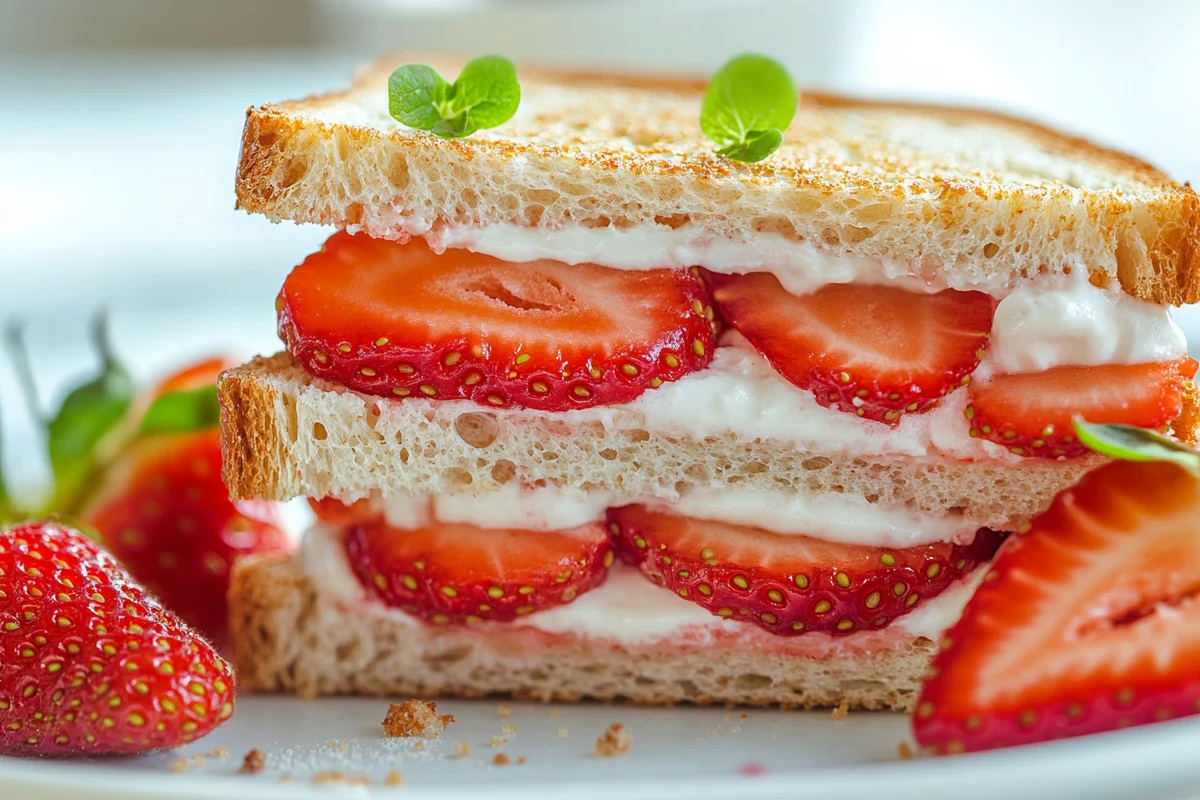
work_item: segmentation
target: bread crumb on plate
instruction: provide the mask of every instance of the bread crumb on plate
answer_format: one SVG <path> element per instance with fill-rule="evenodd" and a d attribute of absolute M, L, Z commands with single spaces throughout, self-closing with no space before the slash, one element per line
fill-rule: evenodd
<path fill-rule="evenodd" d="M 613 723 L 597 740 L 594 752 L 595 757 L 613 757 L 627 754 L 631 750 L 632 738 L 628 730 L 621 723 Z"/>
<path fill-rule="evenodd" d="M 266 758 L 262 751 L 257 748 L 252 748 L 244 757 L 242 765 L 238 772 L 242 774 L 255 774 L 260 772 L 265 768 Z"/>
<path fill-rule="evenodd" d="M 459 758 L 469 757 L 471 755 L 472 747 L 471 742 L 464 740 L 457 743 L 455 749 L 455 756 Z"/>
<path fill-rule="evenodd" d="M 849 705 L 844 699 L 838 706 L 831 711 L 830 717 L 835 720 L 845 719 L 848 715 Z"/>
<path fill-rule="evenodd" d="M 392 771 L 387 774 L 385 781 L 385 785 L 392 787 L 402 786 L 404 783 L 404 776 L 402 772 Z"/>
<path fill-rule="evenodd" d="M 436 739 L 449 724 L 455 721 L 453 715 L 437 715 L 435 702 L 411 699 L 402 703 L 390 705 L 382 724 L 386 736 L 394 738 L 408 738 L 419 737 L 427 739 Z"/>
<path fill-rule="evenodd" d="M 493 764 L 498 766 L 507 765 L 509 764 L 509 758 L 506 754 L 502 753 L 496 753 L 493 758 L 492 761 Z"/>

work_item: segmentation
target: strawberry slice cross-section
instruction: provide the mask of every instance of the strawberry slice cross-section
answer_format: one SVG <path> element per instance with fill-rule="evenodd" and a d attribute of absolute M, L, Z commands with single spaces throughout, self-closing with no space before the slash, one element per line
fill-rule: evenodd
<path fill-rule="evenodd" d="M 946 634 L 915 708 L 914 726 L 917 742 L 936 754 L 973 751 L 1099 732 L 1197 713 L 1200 704 L 1200 480 L 1175 464 L 1115 462 L 1087 474 L 1078 485 L 1061 493 L 1046 512 L 1034 519 L 1027 533 L 1013 537 L 1000 553 L 958 622 Z"/>
<path fill-rule="evenodd" d="M 558 411 L 631 401 L 645 391 L 706 366 L 713 357 L 715 321 L 707 288 L 698 276 L 683 270 L 630 271 L 548 261 L 513 263 L 455 248 L 438 255 L 420 237 L 403 244 L 338 232 L 290 274 L 278 298 L 279 332 L 287 347 L 310 373 L 365 393 L 396 398 L 469 399 L 481 405 Z"/>
<path fill-rule="evenodd" d="M 505 621 L 566 603 L 603 582 L 614 558 L 604 526 L 598 522 L 563 531 L 496 530 L 439 522 L 417 529 L 398 529 L 376 522 L 353 525 L 346 530 L 345 543 L 350 562 L 362 585 L 388 605 L 437 624 Z"/>
<path fill-rule="evenodd" d="M 973 384 L 970 389 L 970 403 L 966 409 L 971 435 L 1001 444 L 1017 455 L 1057 459 L 1082 456 L 1087 450 L 1072 433 L 1071 417 L 1079 416 L 1092 423 L 1119 423 L 1154 429 L 1162 428 L 1180 416 L 1183 410 L 1186 382 L 1196 375 L 1197 361 L 1188 358 L 1177 361 L 1128 365 L 1062 366 L 1036 373 L 999 375 Z"/>
<path fill-rule="evenodd" d="M 968 544 L 945 543 L 898 549 L 842 544 L 804 536 L 776 534 L 757 528 L 696 519 L 635 504 L 609 510 L 609 527 L 622 558 L 638 566 L 652 581 L 720 616 L 751 622 L 779 636 L 821 631 L 838 635 L 882 627 L 939 594 L 992 555 L 1004 535 L 982 528 Z"/>
<path fill-rule="evenodd" d="M 996 302 L 983 292 L 947 290 L 935 293 L 919 293 L 892 286 L 855 284 L 829 284 L 807 295 L 790 294 L 771 273 L 754 273 L 742 275 L 708 275 L 713 297 L 722 317 L 754 346 L 780 375 L 800 388 L 810 390 L 821 405 L 895 425 L 903 414 L 928 412 L 945 394 L 966 383 L 982 358 L 990 331 Z"/>

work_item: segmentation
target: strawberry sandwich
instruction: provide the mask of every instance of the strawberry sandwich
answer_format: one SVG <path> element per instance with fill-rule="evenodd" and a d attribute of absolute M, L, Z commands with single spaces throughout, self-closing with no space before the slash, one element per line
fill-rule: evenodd
<path fill-rule="evenodd" d="M 241 688 L 264 691 L 521 697 L 909 709 L 941 633 L 955 623 L 1003 541 L 1104 460 L 1075 439 L 1071 420 L 1127 423 L 1193 441 L 1197 416 L 1195 367 L 1168 307 L 1200 300 L 1200 198 L 1143 162 L 1018 119 L 956 108 L 878 103 L 790 92 L 793 116 L 714 151 L 705 80 L 520 69 L 520 95 L 463 107 L 479 62 L 405 66 L 396 58 L 368 68 L 348 91 L 249 110 L 236 182 L 239 207 L 269 217 L 338 229 L 285 279 L 275 305 L 285 351 L 226 372 L 220 382 L 225 478 L 235 498 L 309 499 L 316 518 L 298 553 L 242 559 L 233 570 L 231 631 Z M 509 117 L 485 118 L 502 101 Z"/>

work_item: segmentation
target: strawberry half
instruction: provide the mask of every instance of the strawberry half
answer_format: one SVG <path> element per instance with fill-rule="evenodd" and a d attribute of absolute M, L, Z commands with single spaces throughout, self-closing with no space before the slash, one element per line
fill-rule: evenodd
<path fill-rule="evenodd" d="M 808 295 L 792 295 L 769 272 L 740 275 L 708 274 L 714 300 L 723 319 L 742 334 L 784 378 L 802 389 L 810 390 L 821 405 L 895 425 L 904 413 L 925 413 L 954 388 L 966 384 L 982 358 L 992 324 L 995 302 L 986 293 L 946 290 L 931 295 L 888 286 L 853 284 L 829 284 Z"/>
<path fill-rule="evenodd" d="M 1185 384 L 1197 373 L 1197 362 L 1190 358 L 1177 361 L 1131 365 L 1063 366 L 1037 373 L 998 375 L 971 385 L 970 402 L 965 412 L 970 424 L 970 434 L 1003 445 L 1016 455 L 1049 458 L 1069 458 L 1089 452 L 1073 435 L 1072 417 L 1077 415 L 1092 423 L 1122 423 L 1150 429 L 1161 429 L 1182 414 Z"/>
<path fill-rule="evenodd" d="M 345 543 L 349 559 L 361 583 L 389 605 L 438 624 L 507 620 L 566 603 L 603 582 L 614 558 L 603 525 L 595 523 L 564 531 L 486 530 L 467 525 L 439 523 L 415 530 L 393 529 L 381 523 L 355 525 L 347 530 Z"/>
<path fill-rule="evenodd" d="M 0 752 L 21 755 L 54 756 L 128 754 L 179 746 L 203 736 L 232 715 L 234 682 L 230 667 L 208 644 L 130 578 L 111 556 L 79 532 L 51 523 L 28 523 L 0 532 Z"/>
<path fill-rule="evenodd" d="M 712 360 L 715 324 L 707 290 L 700 278 L 686 271 L 632 271 L 546 261 L 516 264 L 458 249 L 436 254 L 418 237 L 405 244 L 338 232 L 290 274 L 278 298 L 279 332 L 289 351 L 315 376 L 343 383 L 351 389 L 380 396 L 471 400 L 481 405 L 558 411 L 631 401 L 646 390 L 705 367 Z"/>
<path fill-rule="evenodd" d="M 756 528 L 690 518 L 637 505 L 611 509 L 607 520 L 623 559 L 638 566 L 652 580 L 717 615 L 752 622 L 778 635 L 796 635 L 811 631 L 845 634 L 885 625 L 945 590 L 955 581 L 992 556 L 1004 535 L 982 528 L 969 544 L 945 543 L 900 549 L 841 544 L 803 536 L 781 535 Z"/>
<path fill-rule="evenodd" d="M 1200 538 L 1200 481 L 1178 466 L 1165 463 L 1112 462 L 1086 475 L 1078 485 L 1061 493 L 1024 535 L 1014 537 L 999 555 L 958 623 L 948 631 L 915 707 L 914 725 L 917 742 L 935 752 L 956 753 L 1086 734 L 1193 714 L 1200 708 Z"/>

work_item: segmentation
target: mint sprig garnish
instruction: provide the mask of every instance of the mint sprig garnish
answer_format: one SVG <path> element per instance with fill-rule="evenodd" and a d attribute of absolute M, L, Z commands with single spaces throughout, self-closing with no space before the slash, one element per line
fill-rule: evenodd
<path fill-rule="evenodd" d="M 1073 422 L 1075 431 L 1081 443 L 1097 453 L 1117 459 L 1136 462 L 1165 461 L 1178 464 L 1200 480 L 1200 452 L 1194 449 L 1151 430 L 1123 424 L 1099 424 L 1089 423 L 1077 417 Z"/>
<path fill-rule="evenodd" d="M 515 66 L 509 60 L 497 54 L 477 58 L 467 63 L 453 84 L 448 83 L 430 66 L 423 64 L 409 64 L 397 68 L 389 78 L 389 112 L 394 119 L 409 127 L 427 131 L 447 140 L 465 137 L 480 129 L 497 127 L 510 119 L 519 107 L 521 94 Z"/>
<path fill-rule="evenodd" d="M 717 153 L 722 156 L 747 163 L 757 163 L 776 151 L 782 143 L 783 134 L 795 115 L 798 104 L 798 91 L 789 73 L 777 60 L 759 54 L 743 54 L 732 59 L 719 70 L 708 85 L 701 109 L 700 126 L 705 135 L 718 145 Z"/>

